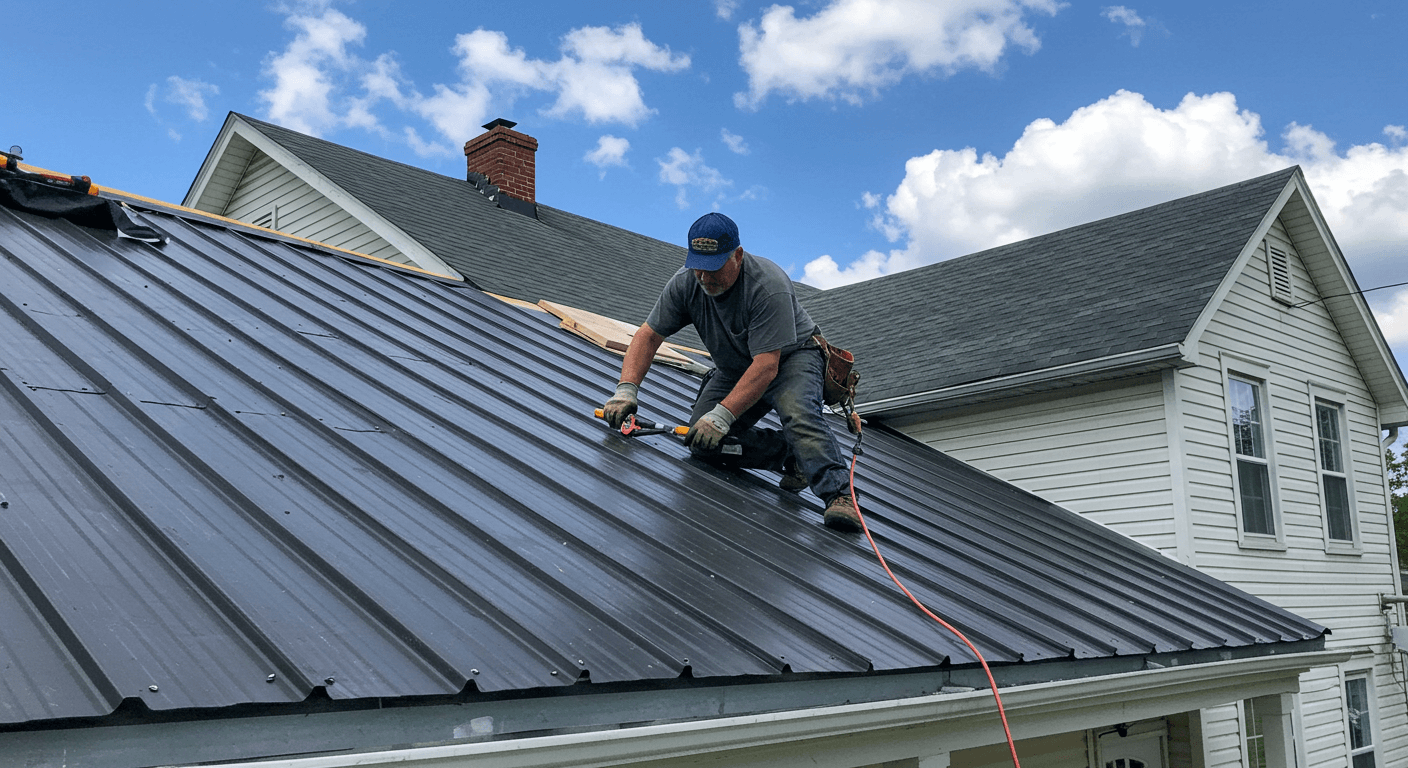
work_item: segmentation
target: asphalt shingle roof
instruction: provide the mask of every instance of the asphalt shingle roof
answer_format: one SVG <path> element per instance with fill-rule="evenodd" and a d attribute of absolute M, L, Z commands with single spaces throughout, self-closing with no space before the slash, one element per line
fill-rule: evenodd
<path fill-rule="evenodd" d="M 485 291 L 534 302 L 545 298 L 634 324 L 644 322 L 666 281 L 684 265 L 685 248 L 538 203 L 537 220 L 499 207 L 462 178 L 454 178 L 382 158 L 246 116 L 241 117 L 422 244 Z M 691 328 L 672 339 L 695 349 L 703 346 Z M 602 275 L 625 275 L 625 280 L 604 280 Z"/>
<path fill-rule="evenodd" d="M 859 401 L 879 400 L 1181 342 L 1296 169 L 1290 168 L 1269 175 L 955 259 L 822 292 L 802 300 L 830 339 L 854 352 L 863 377 Z"/>
<path fill-rule="evenodd" d="M 885 578 L 862 539 L 822 528 L 817 498 L 780 493 L 772 475 L 727 473 L 695 462 L 671 436 L 625 439 L 591 416 L 615 383 L 620 359 L 556 328 L 551 320 L 466 287 L 185 215 L 136 213 L 172 239 L 158 248 L 62 221 L 0 209 L 0 534 L 0 724 L 106 716 L 133 701 L 155 710 L 212 711 L 235 705 L 298 704 L 324 695 L 341 700 L 554 690 L 580 683 L 777 679 L 800 673 L 864 674 L 973 663 L 957 641 L 917 613 Z M 1325 630 L 907 438 L 876 427 L 857 474 L 872 529 L 913 591 L 1002 663 L 1101 658 L 1191 649 L 1265 649 L 1321 638 Z M 655 370 L 642 390 L 644 416 L 676 423 L 688 414 L 697 380 L 677 371 Z"/>

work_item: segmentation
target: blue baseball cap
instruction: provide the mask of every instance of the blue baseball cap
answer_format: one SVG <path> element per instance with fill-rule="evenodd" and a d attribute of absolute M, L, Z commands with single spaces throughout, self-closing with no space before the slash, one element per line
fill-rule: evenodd
<path fill-rule="evenodd" d="M 727 216 L 716 212 L 706 214 L 694 222 L 688 233 L 688 250 L 685 267 L 691 269 L 714 271 L 722 267 L 740 244 L 737 225 Z"/>

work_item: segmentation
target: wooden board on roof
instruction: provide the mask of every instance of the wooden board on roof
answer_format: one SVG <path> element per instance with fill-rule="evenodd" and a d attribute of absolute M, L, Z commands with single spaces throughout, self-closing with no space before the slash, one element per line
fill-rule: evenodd
<path fill-rule="evenodd" d="M 561 319 L 559 326 L 604 348 L 624 355 L 637 328 L 627 323 L 584 310 L 543 300 L 537 305 Z M 675 345 L 664 343 L 656 353 L 655 360 L 669 365 L 696 372 L 703 372 L 707 367 L 682 353 Z"/>

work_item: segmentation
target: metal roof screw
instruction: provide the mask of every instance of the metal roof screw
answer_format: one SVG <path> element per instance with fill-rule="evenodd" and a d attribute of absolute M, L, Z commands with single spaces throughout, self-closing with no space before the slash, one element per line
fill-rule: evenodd
<path fill-rule="evenodd" d="M 325 683 L 328 685 L 333 685 L 336 681 L 334 677 L 330 676 L 325 679 Z"/>
<path fill-rule="evenodd" d="M 471 669 L 470 671 L 472 675 L 476 675 L 480 674 L 480 672 L 476 667 L 475 669 Z"/>
<path fill-rule="evenodd" d="M 683 663 L 687 664 L 691 661 L 687 658 L 683 658 Z"/>
<path fill-rule="evenodd" d="M 579 665 L 583 665 L 584 664 L 584 660 L 580 659 L 578 659 L 577 662 Z"/>
<path fill-rule="evenodd" d="M 552 670 L 550 673 L 550 675 L 554 676 L 558 675 L 558 671 L 556 670 Z"/>
<path fill-rule="evenodd" d="M 149 686 L 149 691 L 154 692 L 158 692 L 159 688 L 157 685 L 154 684 Z"/>
<path fill-rule="evenodd" d="M 266 682 L 271 683 L 276 682 L 276 674 L 270 673 L 266 678 Z"/>

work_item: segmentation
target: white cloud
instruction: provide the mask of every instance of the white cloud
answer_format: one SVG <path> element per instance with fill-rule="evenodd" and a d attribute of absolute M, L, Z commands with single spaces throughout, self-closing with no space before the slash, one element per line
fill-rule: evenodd
<path fill-rule="evenodd" d="M 531 59 L 522 48 L 514 48 L 504 32 L 481 29 L 455 36 L 452 48 L 458 77 L 432 86 L 429 95 L 423 95 L 403 73 L 394 53 L 384 53 L 369 61 L 353 53 L 367 37 L 367 27 L 333 7 L 333 0 L 306 0 L 280 9 L 294 37 L 281 52 L 268 54 L 264 73 L 274 84 L 260 93 L 268 120 L 316 136 L 345 126 L 365 129 L 387 138 L 399 136 L 419 155 L 449 155 L 477 132 L 478 126 L 507 109 L 523 94 L 535 91 L 553 93 L 556 100 L 542 112 L 555 118 L 582 119 L 589 123 L 614 122 L 634 126 L 654 112 L 645 103 L 637 71 L 677 72 L 689 67 L 690 60 L 648 40 L 638 24 L 573 29 L 562 38 L 558 60 Z M 409 126 L 395 134 L 381 124 L 387 106 L 396 112 L 425 120 L 445 142 L 433 143 Z"/>
<path fill-rule="evenodd" d="M 403 137 L 407 144 L 420 157 L 444 156 L 453 156 L 452 150 L 444 145 L 426 141 L 420 135 L 413 127 L 407 126 L 403 128 Z"/>
<path fill-rule="evenodd" d="M 689 66 L 690 61 L 687 55 L 673 56 L 669 51 L 645 39 L 638 24 L 628 24 L 612 30 L 602 27 L 590 27 L 573 30 L 563 40 L 564 57 L 548 67 L 559 99 L 546 113 L 552 116 L 563 117 L 579 113 L 590 123 L 618 122 L 634 126 L 654 111 L 645 105 L 639 84 L 631 70 L 635 67 L 662 72 L 679 71 Z"/>
<path fill-rule="evenodd" d="M 209 109 L 205 101 L 206 97 L 219 94 L 219 88 L 215 85 L 196 79 L 187 79 L 172 75 L 168 77 L 164 86 L 154 83 L 149 86 L 144 98 L 144 105 L 148 112 L 160 119 L 157 101 L 176 105 L 182 108 L 190 119 L 201 123 L 209 117 Z"/>
<path fill-rule="evenodd" d="M 415 111 L 427 118 L 450 143 L 465 141 L 467 127 L 484 123 L 494 104 L 510 104 L 518 95 L 531 90 L 556 92 L 556 101 L 543 112 L 557 118 L 581 117 L 589 123 L 616 122 L 634 126 L 651 114 L 634 73 L 637 68 L 665 72 L 679 71 L 689 66 L 689 56 L 671 54 L 669 49 L 648 41 L 637 23 L 614 28 L 585 27 L 572 30 L 562 39 L 562 57 L 555 61 L 530 59 L 522 48 L 512 48 L 505 33 L 481 29 L 457 36 L 454 51 L 459 58 L 460 82 L 453 85 L 436 84 L 434 96 L 416 102 Z"/>
<path fill-rule="evenodd" d="M 584 155 L 584 159 L 601 169 L 600 176 L 604 178 L 606 168 L 612 166 L 626 166 L 624 157 L 630 146 L 630 142 L 624 138 L 616 137 L 608 134 L 600 137 L 597 146 Z"/>
<path fill-rule="evenodd" d="M 793 6 L 773 5 L 765 11 L 758 25 L 748 22 L 739 27 L 742 66 L 749 76 L 749 92 L 735 94 L 736 106 L 757 109 L 770 94 L 777 91 L 790 99 L 839 98 L 853 104 L 910 74 L 950 74 L 965 69 L 993 71 L 1010 45 L 1034 53 L 1041 43 L 1023 18 L 1029 13 L 1055 14 L 1061 5 L 1057 0 L 839 0 L 834 0 L 813 16 L 799 19 Z"/>
<path fill-rule="evenodd" d="M 732 15 L 739 5 L 739 0 L 714 0 L 715 11 L 718 18 L 725 20 L 731 19 Z"/>
<path fill-rule="evenodd" d="M 721 139 L 728 147 L 732 152 L 742 155 L 746 155 L 751 152 L 745 140 L 741 136 L 731 133 L 726 127 L 721 130 Z"/>
<path fill-rule="evenodd" d="M 340 125 L 343 121 L 334 104 L 339 76 L 360 68 L 363 63 L 348 51 L 349 46 L 361 43 L 366 35 L 366 27 L 323 2 L 309 2 L 289 10 L 284 26 L 296 33 L 282 53 L 270 55 L 265 61 L 264 74 L 274 80 L 273 86 L 258 93 L 265 105 L 267 119 L 294 130 L 317 136 Z"/>
<path fill-rule="evenodd" d="M 167 78 L 168 88 L 167 101 L 185 108 L 188 117 L 198 122 L 204 121 L 208 116 L 208 108 L 205 102 L 206 95 L 213 96 L 219 94 L 219 88 L 215 85 L 196 79 L 189 80 L 172 75 Z"/>
<path fill-rule="evenodd" d="M 1125 28 L 1123 34 L 1129 35 L 1133 47 L 1138 47 L 1147 23 L 1135 10 L 1122 6 L 1109 6 L 1102 9 L 1102 15 L 1107 19 L 1116 24 L 1123 24 Z"/>
<path fill-rule="evenodd" d="M 660 169 L 660 182 L 677 186 L 676 203 L 681 210 L 689 207 L 688 192 L 693 191 L 707 195 L 718 192 L 732 185 L 732 181 L 724 178 L 718 170 L 707 165 L 704 161 L 701 149 L 691 154 L 679 147 L 674 147 L 668 153 L 666 159 L 657 159 Z M 716 198 L 715 207 L 719 204 Z"/>
<path fill-rule="evenodd" d="M 1400 290 L 1385 305 L 1382 309 L 1375 309 L 1373 313 L 1386 340 L 1391 345 L 1408 345 L 1408 290 Z"/>
<path fill-rule="evenodd" d="M 1403 125 L 1387 125 L 1383 130 L 1384 134 L 1396 142 L 1402 142 L 1408 139 L 1408 132 Z"/>
<path fill-rule="evenodd" d="M 1278 154 L 1269 147 L 1258 115 L 1239 108 L 1232 94 L 1188 95 L 1173 109 L 1158 109 L 1138 94 L 1124 91 L 1077 110 L 1060 124 L 1046 118 L 1032 122 L 1005 155 L 981 154 L 973 148 L 941 149 L 907 160 L 904 178 L 872 222 L 899 246 L 887 253 L 867 252 L 842 269 L 830 255 L 806 265 L 806 281 L 822 288 L 902 270 L 1105 217 L 1300 164 L 1321 209 L 1364 288 L 1395 282 L 1392 259 L 1408 246 L 1408 148 L 1371 143 L 1338 153 L 1331 139 L 1310 127 L 1291 123 L 1282 136 L 1286 149 Z"/>

